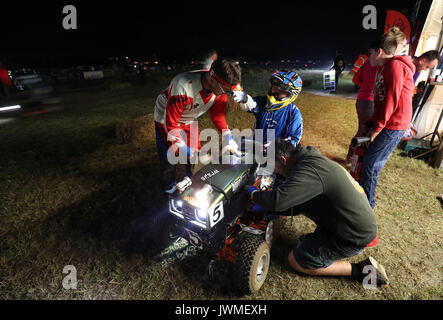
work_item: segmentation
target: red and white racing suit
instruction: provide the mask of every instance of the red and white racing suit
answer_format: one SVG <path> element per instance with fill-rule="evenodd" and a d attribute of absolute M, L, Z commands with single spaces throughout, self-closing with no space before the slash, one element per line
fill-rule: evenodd
<path fill-rule="evenodd" d="M 227 96 L 225 94 L 217 96 L 211 93 L 207 96 L 202 86 L 201 77 L 203 73 L 208 71 L 193 71 L 180 74 L 173 78 L 168 88 L 159 94 L 156 101 L 154 115 L 155 119 L 156 131 L 160 136 L 157 140 L 157 144 L 161 152 L 160 157 L 165 156 L 164 152 L 165 147 L 169 148 L 172 144 L 175 150 L 186 146 L 190 147 L 192 151 L 200 150 L 201 147 L 199 139 L 198 128 L 197 126 L 196 135 L 191 137 L 191 123 L 198 125 L 196 121 L 203 114 L 209 110 L 211 119 L 217 129 L 221 132 L 228 129 L 225 117 L 226 113 Z M 183 130 L 186 134 L 186 140 L 178 131 Z"/>

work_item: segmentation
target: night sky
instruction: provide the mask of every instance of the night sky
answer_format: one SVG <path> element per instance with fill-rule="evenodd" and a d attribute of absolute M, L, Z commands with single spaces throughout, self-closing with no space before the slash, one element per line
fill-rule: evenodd
<path fill-rule="evenodd" d="M 242 1 L 237 3 L 230 1 L 182 1 L 178 3 L 167 1 L 145 1 L 141 2 L 125 1 L 61 1 L 57 4 L 46 4 L 42 1 L 30 3 L 4 2 L 0 5 L 0 59 L 20 63 L 62 63 L 73 64 L 85 62 L 101 61 L 113 56 L 151 57 L 155 54 L 159 60 L 175 60 L 182 61 L 196 58 L 208 49 L 216 49 L 223 54 L 246 60 L 291 59 L 334 59 L 336 49 L 342 50 L 345 57 L 351 60 L 376 37 L 383 32 L 386 8 L 402 11 L 408 16 L 414 5 L 415 0 L 341 1 L 298 1 Z M 369 4 L 375 5 L 378 12 L 378 30 L 366 30 L 362 28 L 363 7 Z M 77 8 L 78 30 L 63 30 L 62 23 L 64 16 L 61 9 L 70 3 Z"/>

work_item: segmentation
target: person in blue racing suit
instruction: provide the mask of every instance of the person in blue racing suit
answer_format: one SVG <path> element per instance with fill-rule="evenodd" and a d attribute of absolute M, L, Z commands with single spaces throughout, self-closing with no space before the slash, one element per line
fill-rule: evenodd
<path fill-rule="evenodd" d="M 259 96 L 254 98 L 242 91 L 233 91 L 233 100 L 240 104 L 241 109 L 254 114 L 256 119 L 254 130 L 263 129 L 263 144 L 269 143 L 267 134 L 267 130 L 271 129 L 275 130 L 275 139 L 280 138 L 291 141 L 294 146 L 299 145 L 303 130 L 303 122 L 301 112 L 294 103 L 302 88 L 302 78 L 294 71 L 279 71 L 272 74 L 270 81 L 270 88 L 267 96 Z"/>
<path fill-rule="evenodd" d="M 259 96 L 254 98 L 242 91 L 234 91 L 232 94 L 234 101 L 239 103 L 242 110 L 253 113 L 256 119 L 254 130 L 254 140 L 256 139 L 257 129 L 263 129 L 263 144 L 269 144 L 268 137 L 268 130 L 274 130 L 275 135 L 275 139 L 281 139 L 290 141 L 294 147 L 298 146 L 302 137 L 303 127 L 303 121 L 301 112 L 294 103 L 302 88 L 302 78 L 294 71 L 285 71 L 274 72 L 270 79 L 270 87 L 267 96 Z M 270 221 L 279 217 L 256 204 L 251 209 L 255 212 L 265 212 L 265 220 Z M 277 179 L 274 184 L 274 187 L 279 186 L 285 178 L 277 174 Z"/>

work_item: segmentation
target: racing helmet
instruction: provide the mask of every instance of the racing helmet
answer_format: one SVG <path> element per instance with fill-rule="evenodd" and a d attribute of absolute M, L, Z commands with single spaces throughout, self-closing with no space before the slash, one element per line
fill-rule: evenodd
<path fill-rule="evenodd" d="M 279 90 L 290 93 L 290 97 L 294 97 L 296 98 L 301 91 L 302 87 L 302 78 L 297 72 L 288 70 L 284 70 L 282 71 L 278 71 L 272 74 L 270 81 L 271 86 L 276 86 Z"/>

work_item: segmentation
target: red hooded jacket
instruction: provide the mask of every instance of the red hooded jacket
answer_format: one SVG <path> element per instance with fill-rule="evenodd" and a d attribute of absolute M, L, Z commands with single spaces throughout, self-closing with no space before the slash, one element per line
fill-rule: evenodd
<path fill-rule="evenodd" d="M 392 130 L 404 130 L 408 129 L 412 116 L 412 100 L 414 89 L 413 75 L 415 71 L 415 67 L 410 56 L 395 56 L 380 68 L 376 76 L 374 92 L 374 113 L 370 120 L 376 132 L 380 132 L 384 128 Z"/>

